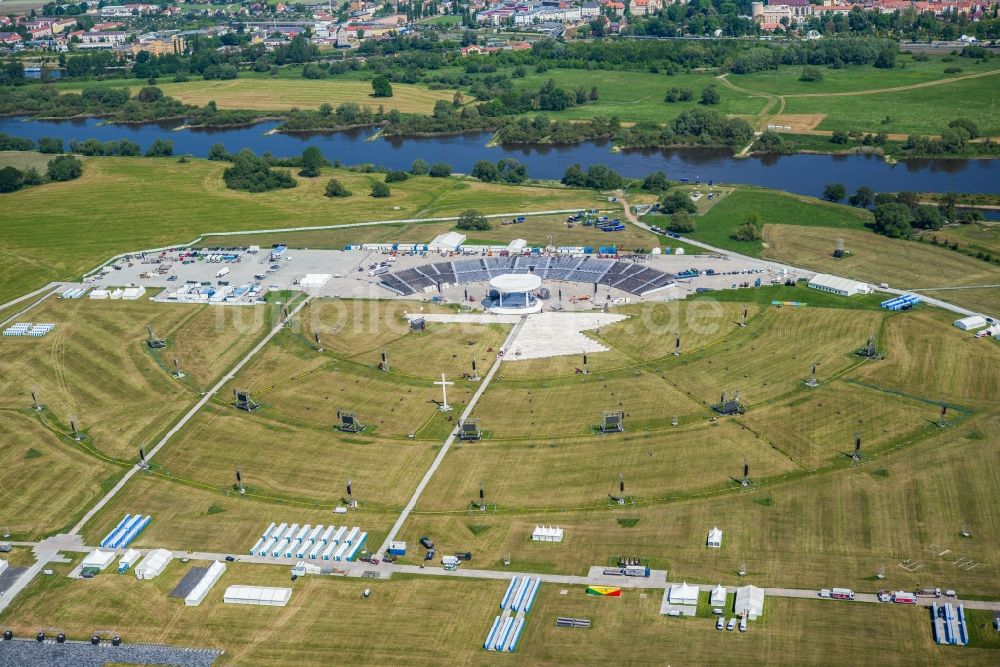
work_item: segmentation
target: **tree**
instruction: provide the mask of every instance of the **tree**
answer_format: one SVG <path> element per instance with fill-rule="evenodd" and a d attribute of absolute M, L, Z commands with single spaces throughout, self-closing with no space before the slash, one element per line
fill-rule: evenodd
<path fill-rule="evenodd" d="M 296 187 L 297 183 L 287 171 L 279 170 L 272 170 L 266 159 L 256 156 L 250 149 L 242 149 L 233 159 L 233 164 L 223 172 L 223 177 L 228 188 L 253 192 L 263 192 L 276 189 Z"/>
<path fill-rule="evenodd" d="M 819 67 L 811 66 L 804 67 L 798 81 L 809 82 L 821 82 L 824 76 L 823 72 Z"/>
<path fill-rule="evenodd" d="M 672 87 L 667 92 L 665 96 L 665 102 L 670 103 L 689 101 L 693 99 L 694 95 L 693 91 L 689 88 Z"/>
<path fill-rule="evenodd" d="M 164 95 L 161 89 L 155 86 L 148 86 L 143 88 L 142 88 L 136 96 L 136 100 L 140 102 L 149 104 L 157 102 L 163 99 Z"/>
<path fill-rule="evenodd" d="M 496 182 L 500 180 L 500 169 L 491 161 L 481 160 L 476 162 L 471 172 L 472 177 L 485 182 Z"/>
<path fill-rule="evenodd" d="M 658 171 L 647 175 L 642 184 L 641 189 L 648 192 L 659 193 L 664 192 L 670 188 L 671 184 L 666 175 L 663 171 Z"/>
<path fill-rule="evenodd" d="M 11 166 L 0 169 L 0 193 L 5 193 L 14 192 L 22 187 L 23 181 L 23 176 L 21 171 Z"/>
<path fill-rule="evenodd" d="M 855 194 L 851 195 L 849 202 L 852 206 L 863 208 L 869 208 L 873 205 L 875 197 L 874 191 L 869 186 L 862 186 L 857 189 Z"/>
<path fill-rule="evenodd" d="M 497 166 L 501 182 L 512 184 L 520 184 L 527 180 L 528 175 L 526 166 L 513 158 L 505 158 L 498 161 Z"/>
<path fill-rule="evenodd" d="M 478 210 L 472 209 L 467 209 L 460 214 L 456 227 L 457 229 L 465 231 L 486 231 L 492 228 L 487 218 L 481 214 Z"/>
<path fill-rule="evenodd" d="M 322 167 L 328 164 L 327 160 L 323 156 L 321 151 L 318 147 L 310 146 L 303 150 L 301 161 L 301 170 L 298 172 L 300 176 L 307 177 L 316 177 L 320 175 Z"/>
<path fill-rule="evenodd" d="M 588 95 L 590 101 L 597 101 L 599 98 L 599 94 L 597 86 L 593 86 L 590 91 L 589 96 Z"/>
<path fill-rule="evenodd" d="M 979 135 L 979 130 L 976 123 L 966 118 L 956 118 L 949 122 L 948 128 L 964 128 L 968 133 L 970 138 L 977 138 Z"/>
<path fill-rule="evenodd" d="M 763 153 L 774 153 L 780 150 L 782 143 L 781 136 L 776 132 L 772 130 L 766 130 L 757 137 L 754 143 L 754 150 Z"/>
<path fill-rule="evenodd" d="M 562 184 L 572 187 L 586 187 L 586 176 L 583 171 L 580 164 L 574 164 L 567 168 L 561 180 Z"/>
<path fill-rule="evenodd" d="M 696 224 L 687 211 L 681 210 L 675 213 L 671 216 L 671 220 L 668 226 L 669 230 L 676 233 L 690 233 L 696 231 Z"/>
<path fill-rule="evenodd" d="M 847 144 L 849 141 L 849 136 L 846 132 L 839 130 L 835 130 L 832 134 L 830 141 L 835 144 Z"/>
<path fill-rule="evenodd" d="M 38 151 L 47 154 L 56 154 L 64 152 L 63 139 L 54 137 L 40 137 L 38 140 Z"/>
<path fill-rule="evenodd" d="M 327 183 L 325 189 L 325 196 L 330 197 L 349 197 L 353 194 L 348 190 L 335 178 L 331 178 Z"/>
<path fill-rule="evenodd" d="M 837 183 L 833 184 L 826 184 L 823 190 L 822 197 L 828 201 L 836 203 L 842 201 L 846 195 L 846 189 L 842 184 Z"/>
<path fill-rule="evenodd" d="M 50 180 L 55 181 L 68 181 L 81 177 L 83 170 L 83 166 L 81 161 L 75 157 L 70 155 L 58 155 L 47 164 L 47 175 Z"/>
<path fill-rule="evenodd" d="M 445 162 L 435 162 L 430 168 L 428 173 L 432 177 L 442 178 L 450 176 L 452 172 L 452 166 Z"/>
<path fill-rule="evenodd" d="M 713 84 L 706 87 L 702 92 L 700 100 L 700 103 L 704 105 L 714 105 L 719 104 L 720 100 L 721 99 L 716 86 Z"/>
<path fill-rule="evenodd" d="M 232 158 L 231 154 L 226 149 L 222 143 L 213 143 L 209 149 L 207 156 L 207 160 L 218 161 L 227 161 Z"/>
<path fill-rule="evenodd" d="M 415 159 L 410 168 L 410 173 L 416 176 L 420 176 L 428 174 L 430 168 L 429 164 L 425 161 L 421 159 Z"/>
<path fill-rule="evenodd" d="M 745 222 L 734 229 L 729 238 L 740 241 L 760 241 L 762 237 L 760 225 L 756 215 L 751 214 L 747 217 Z"/>
<path fill-rule="evenodd" d="M 173 155 L 173 141 L 156 138 L 147 150 L 145 154 L 146 157 L 167 157 Z"/>
<path fill-rule="evenodd" d="M 930 230 L 939 230 L 943 225 L 943 221 L 939 212 L 936 208 L 928 206 L 919 206 L 913 213 L 912 226 L 919 229 Z"/>
<path fill-rule="evenodd" d="M 876 232 L 892 238 L 908 238 L 912 232 L 910 221 L 910 209 L 906 205 L 892 202 L 880 203 L 875 207 L 874 214 L 875 223 L 874 228 Z"/>
<path fill-rule="evenodd" d="M 374 198 L 386 198 L 390 196 L 391 192 L 389 186 L 383 182 L 377 182 L 372 185 L 371 196 Z"/>
<path fill-rule="evenodd" d="M 681 211 L 685 211 L 689 213 L 695 213 L 698 209 L 688 194 L 683 191 L 677 190 L 666 195 L 661 199 L 660 206 L 660 211 L 665 214 L 672 214 Z"/>
<path fill-rule="evenodd" d="M 384 75 L 377 75 L 372 81 L 373 97 L 380 98 L 386 98 L 394 96 L 391 84 L 388 78 Z"/>
<path fill-rule="evenodd" d="M 386 175 L 384 181 L 385 183 L 402 182 L 408 180 L 409 176 L 405 171 L 401 170 L 390 170 Z"/>
<path fill-rule="evenodd" d="M 624 181 L 620 175 L 603 164 L 596 164 L 589 166 L 586 177 L 586 186 L 593 189 L 602 190 L 614 190 L 619 189 L 624 186 Z"/>

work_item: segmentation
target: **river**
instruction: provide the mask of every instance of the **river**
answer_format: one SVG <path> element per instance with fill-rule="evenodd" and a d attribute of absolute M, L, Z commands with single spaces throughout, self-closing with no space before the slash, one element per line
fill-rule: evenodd
<path fill-rule="evenodd" d="M 180 121 L 137 125 L 104 124 L 93 118 L 64 121 L 39 121 L 13 117 L 0 119 L 0 132 L 33 139 L 45 136 L 60 137 L 66 142 L 93 138 L 101 141 L 131 139 L 146 149 L 156 137 L 173 140 L 175 153 L 205 157 L 211 144 L 221 142 L 232 152 L 245 148 L 281 156 L 296 156 L 308 145 L 318 146 L 329 160 L 340 160 L 345 164 L 370 163 L 396 169 L 407 169 L 415 159 L 449 162 L 457 172 L 468 173 L 476 161 L 513 157 L 526 164 L 531 178 L 559 179 L 570 164 L 604 164 L 628 177 L 640 177 L 657 170 L 665 171 L 669 178 L 759 185 L 818 197 L 826 183 L 843 183 L 849 192 L 864 184 L 880 191 L 996 193 L 1000 179 L 1000 160 L 912 159 L 892 165 L 873 155 L 838 156 L 805 154 L 735 159 L 727 149 L 692 148 L 612 152 L 610 142 L 599 141 L 557 146 L 486 146 L 491 136 L 485 132 L 446 137 L 366 140 L 375 133 L 370 129 L 308 135 L 266 134 L 280 123 L 266 122 L 249 127 L 229 129 L 174 129 L 181 125 Z"/>

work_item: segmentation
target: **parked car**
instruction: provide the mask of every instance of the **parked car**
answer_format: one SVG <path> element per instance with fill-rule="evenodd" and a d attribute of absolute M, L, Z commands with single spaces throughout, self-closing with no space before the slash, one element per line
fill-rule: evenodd
<path fill-rule="evenodd" d="M 434 559 L 436 551 L 432 548 L 433 549 L 429 549 L 425 555 L 424 560 L 426 561 L 430 561 Z"/>
<path fill-rule="evenodd" d="M 420 544 L 427 549 L 433 549 L 434 545 L 433 541 L 427 536 L 422 536 L 419 540 Z"/>
<path fill-rule="evenodd" d="M 735 629 L 737 624 L 737 618 L 735 617 L 731 617 L 733 618 L 730 618 L 726 626 L 727 631 L 731 631 Z"/>
<path fill-rule="evenodd" d="M 229 555 L 225 557 L 225 561 L 229 562 L 233 562 L 237 559 L 234 556 L 230 555 Z"/>
<path fill-rule="evenodd" d="M 742 632 L 746 632 L 747 628 L 747 617 L 745 616 L 740 619 L 739 627 L 739 631 Z"/>
<path fill-rule="evenodd" d="M 725 627 L 725 618 L 721 616 L 717 619 L 716 628 L 717 630 L 722 631 Z"/>

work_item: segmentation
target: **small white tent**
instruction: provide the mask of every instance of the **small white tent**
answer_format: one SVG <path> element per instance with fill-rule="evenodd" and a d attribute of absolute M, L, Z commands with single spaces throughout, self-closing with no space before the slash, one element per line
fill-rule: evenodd
<path fill-rule="evenodd" d="M 707 546 L 711 548 L 721 548 L 723 532 L 717 527 L 713 527 L 708 533 L 707 542 Z"/>
<path fill-rule="evenodd" d="M 165 549 L 155 549 L 147 554 L 147 555 L 135 568 L 136 578 L 141 580 L 154 578 L 158 576 L 162 573 L 173 558 L 173 554 Z"/>
<path fill-rule="evenodd" d="M 564 530 L 558 527 L 554 527 L 536 526 L 532 534 L 532 541 L 553 542 L 562 542 L 564 537 Z"/>
<path fill-rule="evenodd" d="M 689 585 L 685 582 L 681 584 L 675 584 L 670 587 L 668 600 L 671 605 L 697 605 L 699 590 L 697 586 Z"/>
<path fill-rule="evenodd" d="M 755 586 L 749 585 L 737 588 L 734 604 L 734 612 L 738 614 L 743 614 L 750 620 L 754 620 L 763 613 L 765 596 L 764 590 Z"/>
<path fill-rule="evenodd" d="M 727 589 L 720 584 L 712 589 L 710 597 L 710 603 L 712 607 L 720 607 L 725 606 L 727 594 Z"/>

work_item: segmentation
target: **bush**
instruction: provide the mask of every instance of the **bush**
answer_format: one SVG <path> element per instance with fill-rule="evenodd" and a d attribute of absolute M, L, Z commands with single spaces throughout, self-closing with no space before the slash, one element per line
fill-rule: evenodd
<path fill-rule="evenodd" d="M 59 182 L 73 180 L 80 177 L 83 171 L 83 166 L 81 161 L 75 157 L 70 155 L 59 155 L 47 164 L 47 175 L 50 180 Z"/>
<path fill-rule="evenodd" d="M 912 232 L 912 228 L 910 224 L 910 208 L 904 204 L 893 202 L 885 202 L 877 205 L 874 210 L 875 232 L 894 238 L 908 238 Z"/>
<path fill-rule="evenodd" d="M 38 139 L 38 151 L 47 154 L 58 154 L 64 152 L 63 141 L 61 138 L 47 137 L 42 137 Z"/>
<path fill-rule="evenodd" d="M 429 176 L 440 178 L 450 176 L 452 172 L 452 167 L 450 164 L 443 162 L 437 162 L 432 165 L 429 170 Z"/>
<path fill-rule="evenodd" d="M 734 229 L 729 238 L 739 241 L 758 241 L 762 239 L 761 231 L 756 220 L 757 219 L 748 219 L 747 221 Z"/>
<path fill-rule="evenodd" d="M 721 99 L 716 86 L 713 84 L 706 87 L 702 92 L 700 99 L 700 103 L 704 105 L 715 105 L 719 104 Z"/>
<path fill-rule="evenodd" d="M 456 228 L 465 231 L 487 231 L 492 228 L 487 218 L 478 211 L 474 209 L 469 209 L 462 212 L 459 217 Z"/>
<path fill-rule="evenodd" d="M 813 66 L 804 67 L 798 81 L 809 82 L 821 82 L 824 77 L 823 71 L 820 68 Z"/>
<path fill-rule="evenodd" d="M 975 138 L 979 136 L 979 130 L 976 123 L 966 118 L 956 118 L 949 122 L 948 127 L 953 129 L 962 128 L 968 132 L 970 138 Z"/>
<path fill-rule="evenodd" d="M 330 197 L 349 197 L 352 195 L 351 191 L 347 190 L 345 186 L 339 182 L 336 178 L 332 178 L 326 185 L 325 190 L 325 196 Z"/>
<path fill-rule="evenodd" d="M 0 193 L 7 193 L 14 192 L 21 188 L 23 184 L 23 176 L 21 171 L 11 166 L 0 169 Z"/>
<path fill-rule="evenodd" d="M 236 66 L 227 64 L 221 65 L 215 65 L 207 66 L 201 75 L 206 80 L 228 80 L 238 78 L 238 70 Z"/>
<path fill-rule="evenodd" d="M 266 160 L 257 156 L 250 149 L 242 149 L 233 159 L 233 165 L 223 172 L 223 177 L 228 188 L 252 192 L 263 192 L 278 189 L 295 187 L 297 183 L 288 172 L 279 170 L 272 170 Z"/>
<path fill-rule="evenodd" d="M 667 178 L 665 173 L 661 171 L 651 173 L 645 178 L 641 186 L 642 190 L 647 192 L 660 193 L 664 192 L 670 188 L 671 184 Z"/>
<path fill-rule="evenodd" d="M 849 141 L 849 136 L 846 132 L 837 130 L 839 131 L 834 131 L 831 137 L 830 142 L 836 144 L 847 144 Z"/>
<path fill-rule="evenodd" d="M 318 177 L 321 173 L 321 169 L 328 164 L 327 160 L 324 158 L 320 149 L 314 146 L 311 146 L 304 149 L 301 159 L 301 168 L 299 175 L 305 177 Z"/>
<path fill-rule="evenodd" d="M 826 184 L 823 190 L 822 197 L 828 201 L 836 203 L 844 200 L 846 196 L 846 190 L 844 185 L 837 183 L 833 184 Z"/>
<path fill-rule="evenodd" d="M 952 66 L 946 67 L 943 71 L 943 73 L 948 74 L 954 74 L 961 73 L 963 70 L 959 67 Z"/>
<path fill-rule="evenodd" d="M 207 159 L 213 161 L 228 161 L 232 159 L 232 155 L 228 152 L 223 144 L 219 143 L 215 143 L 210 148 L 207 155 Z"/>
<path fill-rule="evenodd" d="M 670 223 L 668 225 L 669 230 L 676 233 L 690 233 L 696 231 L 696 224 L 685 209 L 672 214 Z"/>
<path fill-rule="evenodd" d="M 410 168 L 410 172 L 412 175 L 419 176 L 427 175 L 429 171 L 430 167 L 428 163 L 421 159 L 415 159 Z"/>
<path fill-rule="evenodd" d="M 410 176 L 404 171 L 400 170 L 392 170 L 387 173 L 385 177 L 385 183 L 400 182 L 406 181 Z"/>
<path fill-rule="evenodd" d="M 680 211 L 684 211 L 688 213 L 696 213 L 697 207 L 691 199 L 689 195 L 682 191 L 678 190 L 668 194 L 661 199 L 660 206 L 660 211 L 665 214 L 672 214 Z"/>
<path fill-rule="evenodd" d="M 389 186 L 383 182 L 377 182 L 372 185 L 371 196 L 374 198 L 386 198 L 390 196 L 391 192 Z"/>
<path fill-rule="evenodd" d="M 146 157 L 165 157 L 173 155 L 173 141 L 158 138 L 150 145 L 145 154 Z"/>
<path fill-rule="evenodd" d="M 693 99 L 694 95 L 693 90 L 686 88 L 672 87 L 667 91 L 664 102 L 671 103 L 689 101 Z"/>

